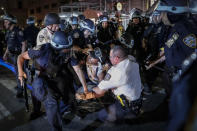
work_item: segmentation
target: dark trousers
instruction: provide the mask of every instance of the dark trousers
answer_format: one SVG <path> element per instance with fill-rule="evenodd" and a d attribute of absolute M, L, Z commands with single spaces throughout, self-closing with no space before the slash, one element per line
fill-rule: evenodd
<path fill-rule="evenodd" d="M 22 93 L 23 90 L 21 86 L 20 81 L 18 78 L 18 72 L 17 61 L 18 55 L 17 54 L 13 54 L 9 53 L 9 58 L 11 61 L 11 62 L 14 66 L 16 73 L 17 89 L 17 93 Z"/>

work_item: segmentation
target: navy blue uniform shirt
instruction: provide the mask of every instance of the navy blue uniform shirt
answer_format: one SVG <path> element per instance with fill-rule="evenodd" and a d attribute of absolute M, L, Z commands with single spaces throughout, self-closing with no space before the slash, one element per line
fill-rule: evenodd
<path fill-rule="evenodd" d="M 42 45 L 42 46 L 40 50 L 36 50 L 30 49 L 28 52 L 28 54 L 31 59 L 35 59 L 37 63 L 41 68 L 46 69 L 48 67 L 50 58 L 53 53 L 54 49 L 51 47 L 50 43 L 49 43 Z M 76 59 L 72 57 L 70 58 L 69 58 L 68 62 L 70 62 L 72 66 L 74 66 L 78 65 L 78 63 L 77 59 Z M 59 66 L 61 66 L 60 64 Z"/>
<path fill-rule="evenodd" d="M 186 59 L 191 53 L 195 51 L 196 45 L 196 35 L 190 32 L 194 32 L 187 29 L 189 28 L 183 25 L 185 24 L 181 21 L 177 23 L 176 22 L 175 26 L 170 29 L 170 34 L 169 34 L 166 42 L 165 43 L 164 49 L 165 51 L 166 63 L 168 67 L 174 67 L 181 68 L 181 65 L 184 59 Z"/>
<path fill-rule="evenodd" d="M 22 42 L 26 41 L 24 39 L 23 31 L 18 28 L 19 27 L 14 27 L 13 30 L 7 32 L 6 35 L 6 40 L 9 52 L 15 54 L 20 53 L 22 48 Z"/>

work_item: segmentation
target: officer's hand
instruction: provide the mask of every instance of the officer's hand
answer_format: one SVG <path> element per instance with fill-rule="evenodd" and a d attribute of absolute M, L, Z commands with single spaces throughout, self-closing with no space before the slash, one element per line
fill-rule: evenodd
<path fill-rule="evenodd" d="M 151 64 L 150 65 L 146 66 L 148 65 L 145 65 L 146 70 L 148 70 L 154 66 Z"/>
<path fill-rule="evenodd" d="M 84 88 L 84 93 L 87 94 L 89 92 L 87 88 Z"/>
<path fill-rule="evenodd" d="M 27 77 L 27 75 L 23 72 L 24 73 L 19 73 L 18 78 L 20 80 L 21 86 L 25 77 L 26 79 Z"/>
<path fill-rule="evenodd" d="M 3 59 L 5 61 L 7 61 L 8 57 L 7 54 L 4 54 Z"/>

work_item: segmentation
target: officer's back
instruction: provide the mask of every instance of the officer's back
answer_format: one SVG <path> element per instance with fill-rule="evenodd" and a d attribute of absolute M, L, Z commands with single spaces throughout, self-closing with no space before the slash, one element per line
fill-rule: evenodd
<path fill-rule="evenodd" d="M 35 28 L 34 22 L 35 24 L 35 21 L 33 17 L 29 17 L 27 20 L 27 25 L 28 25 L 24 30 L 24 37 L 27 42 L 27 44 L 28 48 L 32 48 L 32 47 L 36 46 L 36 40 L 39 30 L 36 26 Z"/>

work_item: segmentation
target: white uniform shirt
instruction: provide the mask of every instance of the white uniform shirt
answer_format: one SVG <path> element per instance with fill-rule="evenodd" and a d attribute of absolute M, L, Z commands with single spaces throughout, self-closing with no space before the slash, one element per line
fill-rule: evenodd
<path fill-rule="evenodd" d="M 44 28 L 39 32 L 37 36 L 37 40 L 36 47 L 33 49 L 39 50 L 40 48 L 43 44 L 50 43 L 51 42 L 52 34 L 46 26 L 45 28 Z"/>
<path fill-rule="evenodd" d="M 116 65 L 111 67 L 111 68 L 106 75 L 104 80 L 103 80 L 99 83 L 98 87 L 103 90 L 113 89 L 113 93 L 116 95 L 120 95 L 122 94 L 126 96 L 131 102 L 140 98 L 142 89 L 141 88 L 141 80 L 139 70 L 139 65 L 135 62 L 132 61 L 128 58 Z"/>

